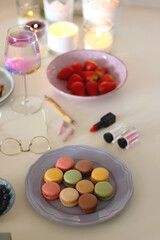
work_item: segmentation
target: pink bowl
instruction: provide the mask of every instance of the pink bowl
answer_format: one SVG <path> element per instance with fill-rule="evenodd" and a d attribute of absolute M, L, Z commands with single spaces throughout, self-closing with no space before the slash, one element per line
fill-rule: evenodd
<path fill-rule="evenodd" d="M 126 80 L 127 76 L 127 69 L 125 65 L 121 60 L 114 56 L 105 52 L 94 50 L 74 50 L 60 55 L 53 60 L 49 65 L 47 69 L 47 76 L 49 81 L 51 85 L 54 89 L 65 97 L 68 97 L 72 99 L 78 100 L 84 100 L 88 99 L 91 100 L 103 97 L 116 91 L 121 87 L 122 87 Z M 78 61 L 79 62 L 83 65 L 86 60 L 91 60 L 96 62 L 99 66 L 108 68 L 109 69 L 109 73 L 113 76 L 115 82 L 116 82 L 117 86 L 115 89 L 105 94 L 96 96 L 81 96 L 73 95 L 66 87 L 66 82 L 67 81 L 58 79 L 57 76 L 58 72 L 64 68 L 64 67 L 72 65 L 73 63 Z"/>

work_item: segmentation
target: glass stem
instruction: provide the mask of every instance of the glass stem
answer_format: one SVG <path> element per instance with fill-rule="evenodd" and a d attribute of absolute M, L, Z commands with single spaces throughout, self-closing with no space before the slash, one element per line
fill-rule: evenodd
<path fill-rule="evenodd" d="M 26 76 L 24 75 L 22 75 L 23 80 L 24 84 L 24 102 L 25 106 L 29 101 L 28 98 L 27 87 L 26 80 Z"/>

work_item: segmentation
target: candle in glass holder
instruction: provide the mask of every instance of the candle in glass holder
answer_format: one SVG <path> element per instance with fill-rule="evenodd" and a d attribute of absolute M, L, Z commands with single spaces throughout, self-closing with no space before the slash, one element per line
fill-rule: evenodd
<path fill-rule="evenodd" d="M 45 29 L 46 25 L 44 22 L 37 20 L 32 21 L 28 22 L 25 24 L 33 28 L 34 29 L 36 34 L 39 40 L 45 33 Z"/>
<path fill-rule="evenodd" d="M 112 20 L 115 23 L 117 17 L 119 12 L 120 1 L 118 0 L 82 0 L 82 4 L 83 16 L 84 21 L 95 18 L 108 18 Z"/>
<path fill-rule="evenodd" d="M 84 25 L 84 48 L 87 49 L 92 49 L 109 52 L 111 49 L 113 42 L 113 34 L 114 26 L 112 22 L 110 20 L 104 19 L 100 18 L 102 19 L 96 19 L 88 20 Z"/>
<path fill-rule="evenodd" d="M 72 21 L 73 14 L 74 10 L 74 0 L 43 0 L 44 6 L 44 11 L 45 17 L 50 23 L 54 22 L 63 21 Z"/>
<path fill-rule="evenodd" d="M 52 24 L 49 26 L 48 35 L 48 45 L 51 50 L 57 53 L 63 53 L 72 50 L 76 49 L 78 44 L 78 35 L 79 31 L 78 26 L 70 22 L 64 21 L 60 21 L 62 22 L 57 22 Z"/>
<path fill-rule="evenodd" d="M 34 29 L 35 32 L 37 36 L 39 43 L 40 47 L 40 51 L 42 55 L 42 56 L 46 56 L 48 50 L 47 43 L 47 30 L 46 32 L 47 27 L 47 23 L 43 22 L 45 21 L 37 20 L 32 20 L 34 21 L 27 22 L 26 25 L 27 25 Z"/>
<path fill-rule="evenodd" d="M 36 19 L 39 19 L 40 17 L 40 6 L 39 2 L 35 0 L 29 1 L 20 0 L 16 0 L 17 7 L 18 21 L 17 19 L 19 25 L 20 24 L 25 24 L 29 21 Z"/>

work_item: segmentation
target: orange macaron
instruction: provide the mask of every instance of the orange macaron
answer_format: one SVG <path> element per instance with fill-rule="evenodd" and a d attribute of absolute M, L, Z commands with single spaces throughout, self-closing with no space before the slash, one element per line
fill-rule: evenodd
<path fill-rule="evenodd" d="M 89 193 L 93 193 L 94 189 L 94 184 L 90 181 L 86 179 L 84 179 L 80 181 L 76 184 L 76 190 L 81 194 Z"/>

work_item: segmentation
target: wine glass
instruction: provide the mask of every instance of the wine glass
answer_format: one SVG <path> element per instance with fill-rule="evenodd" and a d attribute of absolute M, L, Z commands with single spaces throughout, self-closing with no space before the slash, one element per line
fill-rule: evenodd
<path fill-rule="evenodd" d="M 19 96 L 14 99 L 11 104 L 13 111 L 24 115 L 34 113 L 40 110 L 42 103 L 42 101 L 38 98 L 30 96 L 29 97 L 27 93 L 26 74 L 30 74 L 36 71 L 40 67 L 41 63 L 41 58 L 39 45 L 36 34 L 35 35 L 34 28 L 33 30 L 30 26 L 24 25 L 19 25 L 9 28 L 7 35 L 6 45 L 5 52 L 5 58 L 4 60 L 6 69 L 11 73 L 21 75 L 22 79 L 24 83 L 24 96 Z"/>

